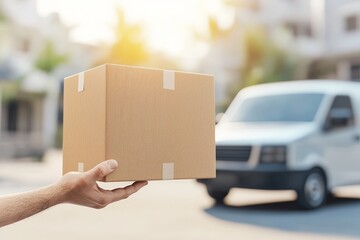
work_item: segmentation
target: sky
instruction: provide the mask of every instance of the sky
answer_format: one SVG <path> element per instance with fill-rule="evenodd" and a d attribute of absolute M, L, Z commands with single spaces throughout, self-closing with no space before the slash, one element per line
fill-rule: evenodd
<path fill-rule="evenodd" d="M 58 13 L 65 24 L 72 27 L 71 34 L 71 38 L 75 41 L 94 45 L 102 43 L 111 43 L 114 39 L 114 32 L 113 30 L 116 25 L 116 8 L 122 8 L 125 13 L 127 21 L 131 23 L 140 23 L 144 28 L 146 42 L 152 50 L 159 51 L 176 57 L 181 55 L 190 48 L 196 49 L 197 54 L 206 51 L 206 46 L 200 43 L 194 42 L 194 32 L 205 33 L 207 29 L 207 17 L 210 15 L 216 17 L 224 28 L 231 25 L 233 20 L 233 14 L 232 10 L 223 4 L 221 0 L 112 0 L 37 0 L 37 7 L 40 14 L 44 16 L 54 12 Z"/>

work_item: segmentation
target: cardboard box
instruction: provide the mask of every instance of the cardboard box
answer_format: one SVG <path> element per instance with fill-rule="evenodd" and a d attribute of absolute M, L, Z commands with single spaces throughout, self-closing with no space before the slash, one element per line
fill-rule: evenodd
<path fill-rule="evenodd" d="M 64 82 L 63 173 L 71 171 L 86 171 L 108 158 L 118 160 L 119 168 L 103 181 L 125 181 L 171 179 L 210 178 L 215 177 L 216 171 L 215 153 L 214 92 L 214 81 L 212 76 L 199 74 L 118 65 L 106 64 L 66 78 Z"/>

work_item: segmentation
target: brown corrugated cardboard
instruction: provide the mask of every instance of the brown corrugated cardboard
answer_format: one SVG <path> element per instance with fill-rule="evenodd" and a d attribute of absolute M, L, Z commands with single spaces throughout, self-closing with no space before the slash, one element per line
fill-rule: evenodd
<path fill-rule="evenodd" d="M 119 168 L 103 181 L 120 181 L 199 178 L 211 178 L 215 176 L 214 103 L 214 81 L 212 76 L 206 75 L 118 65 L 106 64 L 69 77 L 65 79 L 64 94 L 64 109 L 63 172 L 83 170 L 87 171 L 102 161 L 113 158 L 119 162 Z"/>

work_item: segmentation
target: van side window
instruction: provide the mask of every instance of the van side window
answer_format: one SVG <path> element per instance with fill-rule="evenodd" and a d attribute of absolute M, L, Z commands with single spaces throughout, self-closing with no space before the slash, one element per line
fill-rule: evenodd
<path fill-rule="evenodd" d="M 354 125 L 354 114 L 352 105 L 350 97 L 345 95 L 339 95 L 334 98 L 334 99 L 326 119 L 325 125 L 324 127 L 325 131 L 328 131 L 341 128 L 349 127 Z"/>

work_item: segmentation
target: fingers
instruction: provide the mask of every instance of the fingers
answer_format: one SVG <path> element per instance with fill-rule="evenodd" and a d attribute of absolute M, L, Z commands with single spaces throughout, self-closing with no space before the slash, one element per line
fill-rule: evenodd
<path fill-rule="evenodd" d="M 137 181 L 135 182 L 131 185 L 128 186 L 124 188 L 129 194 L 130 195 L 137 192 L 139 190 L 143 187 L 147 185 L 149 183 L 146 181 Z"/>
<path fill-rule="evenodd" d="M 143 187 L 147 185 L 149 183 L 146 181 L 136 181 L 131 185 L 127 186 L 124 188 L 120 188 L 112 190 L 110 194 L 111 194 L 112 202 L 122 200 L 120 199 L 125 199 L 127 198 L 138 191 Z"/>
<path fill-rule="evenodd" d="M 106 176 L 112 172 L 116 169 L 118 165 L 117 161 L 112 159 L 113 160 L 109 160 L 102 162 L 93 168 L 94 169 L 89 170 L 87 174 L 93 179 L 96 181 L 101 180 Z"/>

